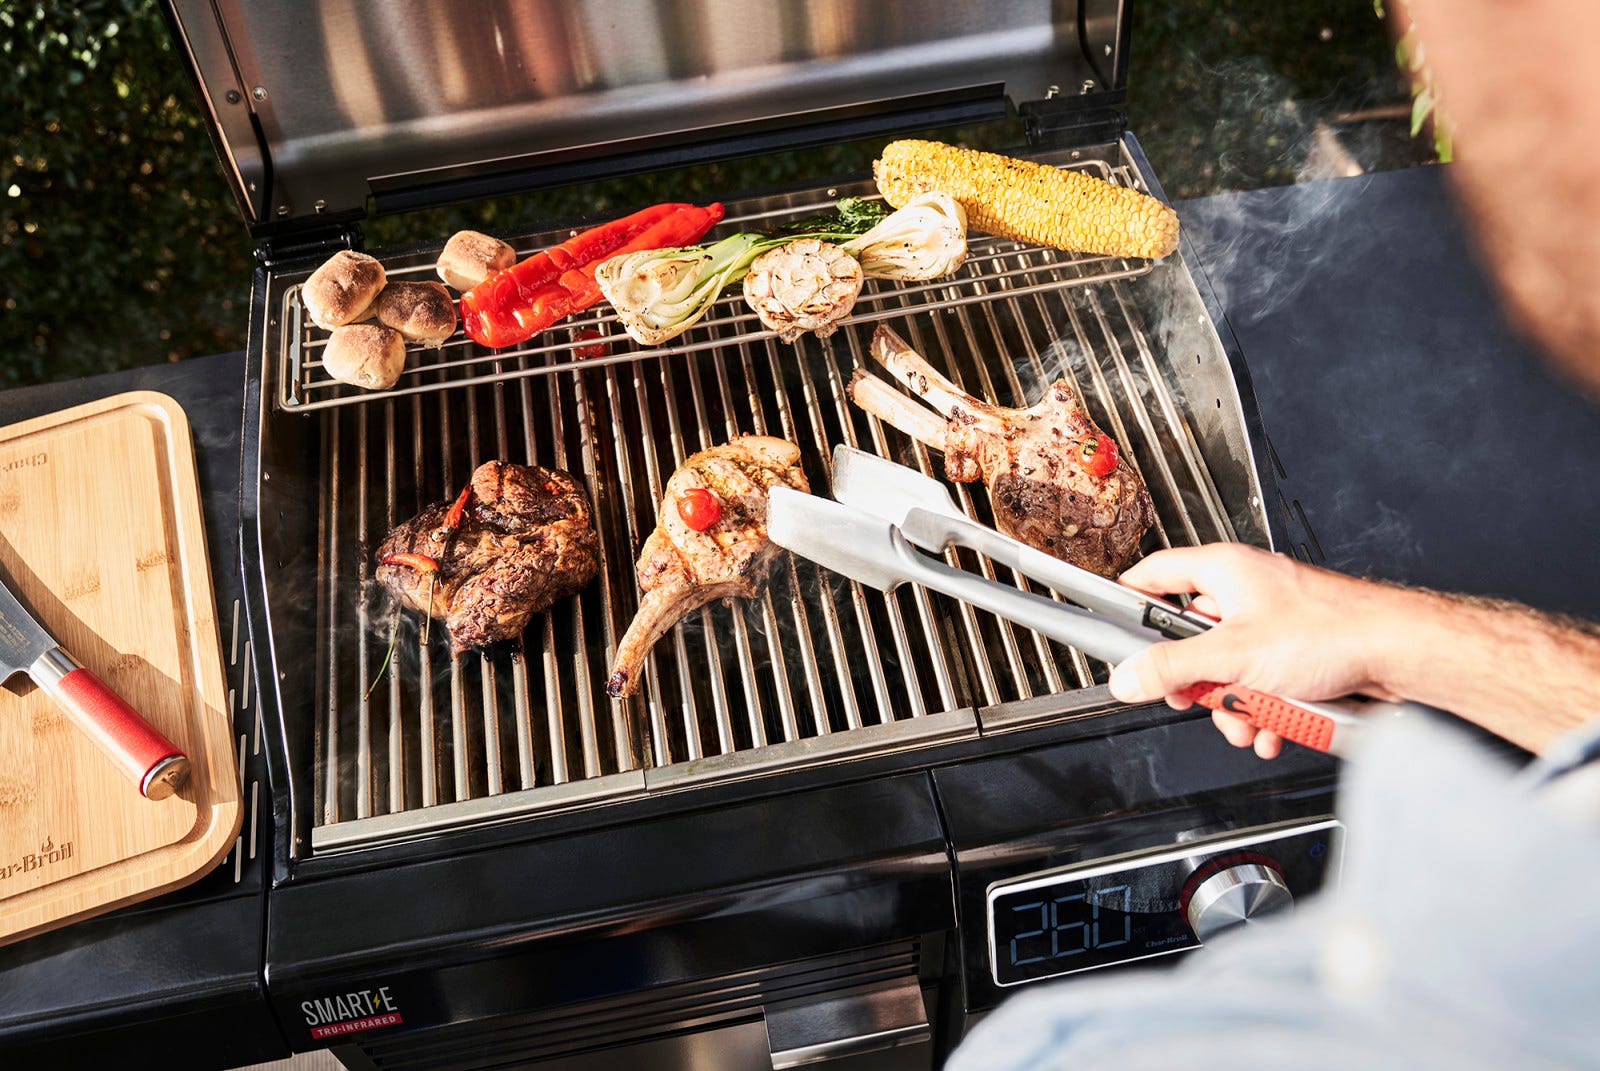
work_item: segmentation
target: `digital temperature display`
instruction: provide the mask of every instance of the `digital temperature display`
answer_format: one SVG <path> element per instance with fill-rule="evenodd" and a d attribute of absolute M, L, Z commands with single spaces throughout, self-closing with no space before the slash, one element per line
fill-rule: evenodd
<path fill-rule="evenodd" d="M 1132 883 L 1113 873 L 1102 879 L 1075 881 L 1003 894 L 994 899 L 992 909 L 996 977 L 998 984 L 1007 985 L 1198 945 L 1175 901 L 1139 903 Z"/>
<path fill-rule="evenodd" d="M 990 969 L 995 984 L 1002 987 L 1180 951 L 1201 945 L 1186 915 L 1185 890 L 1219 868 L 1238 862 L 1266 862 L 1296 896 L 1318 887 L 1336 857 L 1338 824 L 1334 819 L 1203 841 L 1140 855 L 1008 878 L 990 885 L 986 894 Z"/>

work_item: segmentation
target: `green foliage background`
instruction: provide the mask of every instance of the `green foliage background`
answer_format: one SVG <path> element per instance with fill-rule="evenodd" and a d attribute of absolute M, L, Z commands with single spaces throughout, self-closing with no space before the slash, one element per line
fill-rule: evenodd
<path fill-rule="evenodd" d="M 0 164 L 0 389 L 241 348 L 245 341 L 251 246 L 223 178 L 192 90 L 155 0 L 84 0 L 71 6 L 0 0 L 0 115 L 4 116 L 5 153 Z M 1129 116 L 1173 198 L 1296 181 L 1316 122 L 1396 104 L 1409 116 L 1409 92 L 1394 63 L 1392 42 L 1367 0 L 1135 0 Z M 464 208 L 443 209 L 372 221 L 366 227 L 369 248 L 440 240 L 462 225 L 512 232 L 537 219 L 570 217 L 665 199 L 693 199 L 799 180 L 867 171 L 880 145 L 857 143 L 557 190 Z M 942 133 L 978 147 L 1001 148 L 1021 140 L 1020 124 L 1001 123 Z M 1410 162 L 1410 147 L 1373 149 L 1378 167 Z"/>

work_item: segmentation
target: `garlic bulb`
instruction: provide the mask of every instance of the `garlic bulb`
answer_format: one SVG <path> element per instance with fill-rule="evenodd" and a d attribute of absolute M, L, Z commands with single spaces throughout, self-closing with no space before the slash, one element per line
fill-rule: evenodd
<path fill-rule="evenodd" d="M 781 341 L 792 344 L 804 331 L 812 331 L 822 338 L 834 332 L 838 324 L 852 309 L 863 284 L 863 270 L 851 254 L 839 246 L 814 239 L 800 239 L 763 253 L 752 264 L 744 282 L 744 298 L 767 328 L 777 332 Z"/>

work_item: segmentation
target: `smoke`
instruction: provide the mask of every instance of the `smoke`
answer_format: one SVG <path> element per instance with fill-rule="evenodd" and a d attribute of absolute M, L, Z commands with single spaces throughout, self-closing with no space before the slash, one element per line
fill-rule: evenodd
<path fill-rule="evenodd" d="M 1381 500 L 1371 500 L 1348 486 L 1339 490 L 1324 507 L 1331 516 L 1347 516 L 1360 515 L 1368 518 L 1366 525 L 1334 546 L 1323 546 L 1328 553 L 1326 566 L 1343 571 L 1364 572 L 1371 563 L 1378 563 L 1377 571 L 1384 576 L 1406 576 L 1424 559 L 1423 543 L 1413 517 Z"/>
<path fill-rule="evenodd" d="M 1075 379 L 1085 375 L 1090 356 L 1074 332 L 1058 337 L 1039 353 L 1039 362 L 1037 367 L 1031 357 L 1019 357 L 1014 362 L 1016 374 L 1030 400 L 1036 399 L 1048 384 L 1059 378 Z"/>
<path fill-rule="evenodd" d="M 1200 257 L 1217 298 L 1236 327 L 1250 327 L 1301 301 L 1320 261 L 1342 255 L 1338 247 L 1308 240 L 1309 233 L 1346 233 L 1361 226 L 1361 218 L 1355 214 L 1356 200 L 1339 187 L 1339 179 L 1302 184 L 1293 197 L 1222 197 L 1205 201 L 1197 213 L 1204 236 L 1200 244 Z M 1247 274 L 1236 270 L 1242 256 L 1251 268 Z"/>
<path fill-rule="evenodd" d="M 1238 253 L 1242 235 L 1268 253 L 1251 258 L 1266 269 L 1231 292 L 1218 294 L 1231 314 L 1248 320 L 1267 316 L 1299 297 L 1298 284 L 1283 286 L 1279 267 L 1317 253 L 1295 245 L 1295 235 L 1339 204 L 1322 180 L 1344 178 L 1429 158 L 1430 149 L 1410 136 L 1404 81 L 1380 41 L 1384 32 L 1378 20 L 1319 25 L 1324 48 L 1282 38 L 1285 25 L 1302 32 L 1319 27 L 1318 14 L 1285 15 L 1281 26 L 1257 27 L 1247 37 L 1225 12 L 1217 13 L 1236 43 L 1262 54 L 1235 54 L 1210 64 L 1193 51 L 1192 25 L 1151 26 L 1155 48 L 1169 54 L 1165 68 L 1143 74 L 1130 103 L 1130 117 L 1171 197 L 1183 200 L 1236 191 L 1293 185 L 1322 192 L 1285 201 L 1278 212 L 1264 209 L 1261 202 L 1228 198 L 1199 201 L 1211 239 L 1203 254 L 1208 264 L 1228 265 Z"/>

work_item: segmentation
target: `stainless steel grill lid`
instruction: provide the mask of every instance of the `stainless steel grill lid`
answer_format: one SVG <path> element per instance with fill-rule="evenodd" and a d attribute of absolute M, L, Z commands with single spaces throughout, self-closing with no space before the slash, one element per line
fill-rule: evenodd
<path fill-rule="evenodd" d="M 257 232 L 585 178 L 1001 115 L 1005 105 L 1054 97 L 1101 104 L 1119 100 L 1126 85 L 1126 0 L 853 3 L 848 0 L 794 0 L 764 5 L 734 0 L 451 0 L 385 0 L 286 0 L 262 5 L 225 0 L 169 0 L 168 9 L 246 223 Z"/>

